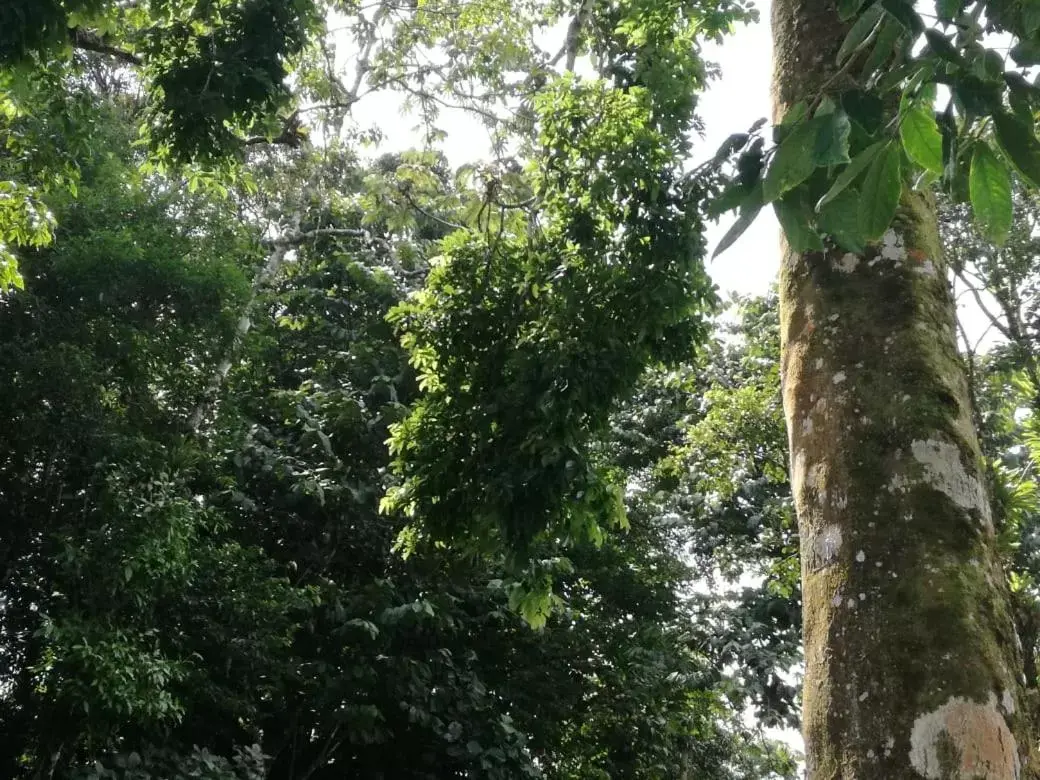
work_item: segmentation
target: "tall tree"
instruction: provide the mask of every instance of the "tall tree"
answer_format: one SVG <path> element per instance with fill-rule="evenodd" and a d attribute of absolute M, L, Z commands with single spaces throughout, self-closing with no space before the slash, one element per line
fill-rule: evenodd
<path fill-rule="evenodd" d="M 1007 586 L 996 548 L 992 512 L 964 369 L 957 351 L 953 305 L 932 197 L 894 178 L 895 187 L 882 191 L 875 184 L 901 165 L 901 149 L 891 145 L 880 152 L 865 180 L 860 209 L 884 209 L 883 198 L 898 198 L 897 216 L 878 241 L 856 252 L 841 246 L 806 250 L 789 236 L 784 248 L 780 286 L 783 392 L 790 444 L 792 481 L 801 537 L 805 662 L 803 730 L 810 778 L 1015 778 L 1036 772 L 1031 714 L 1019 676 L 1019 651 Z M 796 105 L 839 100 L 857 84 L 837 63 L 849 29 L 830 0 L 775 0 L 772 18 L 775 53 L 775 116 L 782 122 Z M 876 105 L 883 122 L 897 115 L 892 105 Z"/>

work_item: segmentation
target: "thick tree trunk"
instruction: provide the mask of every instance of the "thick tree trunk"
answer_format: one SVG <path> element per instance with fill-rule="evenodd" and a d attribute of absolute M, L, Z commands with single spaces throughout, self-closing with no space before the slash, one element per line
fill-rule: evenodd
<path fill-rule="evenodd" d="M 939 242 L 934 204 L 925 194 L 905 192 L 896 222 L 880 243 L 860 257 L 837 250 L 799 255 L 785 249 L 781 273 L 783 395 L 790 440 L 792 477 L 801 534 L 805 656 L 804 729 L 809 779 L 896 780 L 910 778 L 1010 780 L 1035 775 L 1033 738 L 1009 596 L 995 549 L 993 524 L 963 366 L 955 348 L 954 310 Z M 825 81 L 844 32 L 830 0 L 773 0 L 776 115 L 801 99 L 811 98 Z"/>

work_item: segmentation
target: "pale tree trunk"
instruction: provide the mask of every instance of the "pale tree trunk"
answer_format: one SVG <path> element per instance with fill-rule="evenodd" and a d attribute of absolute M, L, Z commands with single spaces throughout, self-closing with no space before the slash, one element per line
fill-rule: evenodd
<path fill-rule="evenodd" d="M 806 677 L 803 721 L 810 780 L 899 780 L 912 778 L 1005 780 L 1036 776 L 1030 713 L 1004 573 L 996 555 L 992 516 L 963 366 L 956 349 L 954 309 L 938 238 L 935 205 L 924 194 L 905 192 L 895 224 L 879 244 L 860 256 L 834 251 L 798 255 L 785 248 L 781 273 L 781 321 L 784 406 L 790 438 L 792 479 L 801 536 Z M 812 98 L 825 81 L 845 31 L 835 16 L 833 0 L 773 0 L 776 116 L 799 100 Z"/>

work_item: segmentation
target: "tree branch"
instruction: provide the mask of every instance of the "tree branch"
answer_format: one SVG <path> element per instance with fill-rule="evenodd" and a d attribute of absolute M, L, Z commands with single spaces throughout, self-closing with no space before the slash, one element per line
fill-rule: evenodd
<path fill-rule="evenodd" d="M 141 66 L 145 63 L 139 56 L 131 52 L 112 45 L 96 33 L 79 27 L 69 29 L 70 40 L 74 48 L 102 54 L 113 58 L 125 64 L 136 66 Z"/>

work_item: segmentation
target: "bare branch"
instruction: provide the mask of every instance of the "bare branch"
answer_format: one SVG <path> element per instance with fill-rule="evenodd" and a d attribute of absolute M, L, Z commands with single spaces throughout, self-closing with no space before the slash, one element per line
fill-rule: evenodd
<path fill-rule="evenodd" d="M 95 32 L 76 27 L 69 30 L 70 41 L 75 48 L 109 56 L 125 64 L 137 66 L 141 66 L 145 63 L 138 55 L 110 44 Z"/>

